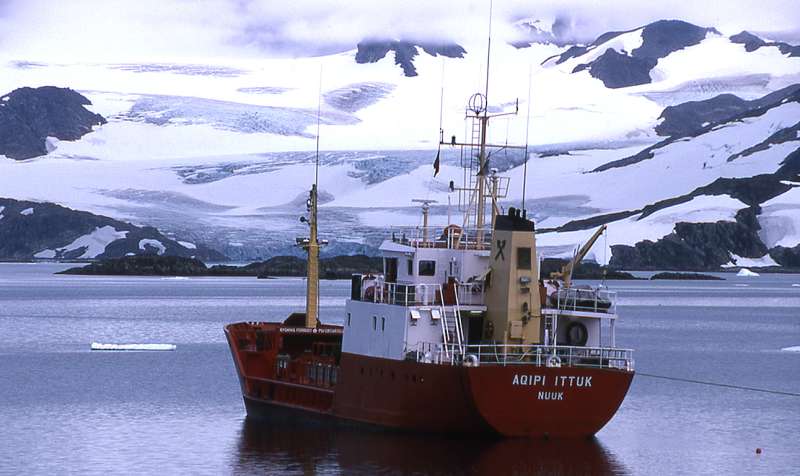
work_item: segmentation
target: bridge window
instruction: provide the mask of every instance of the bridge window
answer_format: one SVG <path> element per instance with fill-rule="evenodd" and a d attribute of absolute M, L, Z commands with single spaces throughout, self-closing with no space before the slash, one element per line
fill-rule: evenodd
<path fill-rule="evenodd" d="M 413 276 L 414 275 L 413 268 L 413 259 L 409 258 L 407 261 L 407 273 L 409 276 Z"/>
<path fill-rule="evenodd" d="M 436 262 L 432 260 L 419 260 L 419 276 L 434 276 L 436 269 Z"/>
<path fill-rule="evenodd" d="M 348 327 L 350 327 L 351 323 L 351 313 L 348 312 L 347 315 L 347 320 L 346 322 Z"/>
<path fill-rule="evenodd" d="M 377 316 L 372 316 L 373 318 L 373 330 L 377 330 Z"/>
<path fill-rule="evenodd" d="M 387 318 L 383 317 L 381 319 L 381 330 L 382 332 L 385 331 L 385 327 L 386 319 Z"/>
<path fill-rule="evenodd" d="M 531 248 L 527 247 L 517 247 L 517 269 L 530 270 L 531 268 Z"/>

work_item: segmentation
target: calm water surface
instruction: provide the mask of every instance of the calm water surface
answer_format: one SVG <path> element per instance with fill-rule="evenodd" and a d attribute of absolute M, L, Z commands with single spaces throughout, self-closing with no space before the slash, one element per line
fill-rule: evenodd
<path fill-rule="evenodd" d="M 359 431 L 265 426 L 246 420 L 233 365 L 221 329 L 225 323 L 243 320 L 278 320 L 304 306 L 304 282 L 299 279 L 102 277 L 54 276 L 63 265 L 0 264 L 0 474 L 11 474 L 563 474 L 796 474 L 800 465 L 800 398 L 683 383 L 638 375 L 616 417 L 592 440 L 569 441 L 489 440 L 461 439 Z M 609 282 L 620 298 L 617 344 L 635 349 L 636 365 L 639 372 L 800 393 L 800 353 L 780 350 L 800 344 L 800 275 L 782 275 L 742 278 L 727 276 L 724 282 Z M 326 322 L 340 323 L 348 281 L 322 282 L 321 315 Z M 88 346 L 92 342 L 177 343 L 176 352 L 92 353 Z"/>

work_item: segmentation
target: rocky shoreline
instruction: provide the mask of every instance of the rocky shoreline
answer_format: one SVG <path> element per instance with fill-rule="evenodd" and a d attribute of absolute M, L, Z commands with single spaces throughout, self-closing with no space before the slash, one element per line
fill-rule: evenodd
<path fill-rule="evenodd" d="M 62 271 L 56 274 L 83 275 L 159 276 L 180 276 L 193 277 L 210 276 L 255 277 L 259 278 L 282 277 L 302 277 L 306 275 L 306 261 L 300 258 L 289 256 L 274 257 L 262 262 L 255 262 L 243 266 L 221 265 L 208 266 L 198 259 L 175 256 L 165 256 L 147 255 L 145 256 L 133 256 L 96 261 L 80 267 L 75 267 Z M 355 273 L 378 272 L 382 266 L 381 259 L 362 255 L 325 258 L 320 259 L 320 279 L 348 279 Z"/>

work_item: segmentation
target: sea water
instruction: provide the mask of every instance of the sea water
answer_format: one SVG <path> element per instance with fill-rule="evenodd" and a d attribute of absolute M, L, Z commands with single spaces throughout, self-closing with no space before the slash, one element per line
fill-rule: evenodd
<path fill-rule="evenodd" d="M 534 474 L 787 474 L 800 468 L 797 434 L 800 423 L 800 397 L 688 383 L 651 377 L 644 374 L 714 382 L 800 394 L 800 352 L 792 352 L 800 343 L 800 275 L 724 276 L 726 281 L 609 281 L 609 288 L 619 293 L 617 345 L 635 349 L 637 376 L 617 415 L 593 440 L 561 441 L 477 439 L 287 426 L 269 426 L 246 420 L 238 382 L 222 330 L 227 322 L 281 319 L 305 305 L 303 279 L 111 277 L 53 275 L 66 264 L 0 264 L 0 474 Z M 349 281 L 322 281 L 320 314 L 325 322 L 341 323 Z M 91 352 L 91 342 L 176 344 L 174 352 Z"/>

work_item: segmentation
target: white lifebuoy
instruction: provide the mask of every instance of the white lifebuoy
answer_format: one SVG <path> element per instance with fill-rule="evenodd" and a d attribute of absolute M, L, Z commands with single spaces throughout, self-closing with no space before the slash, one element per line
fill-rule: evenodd
<path fill-rule="evenodd" d="M 546 366 L 549 367 L 556 368 L 560 368 L 561 366 L 561 359 L 556 355 L 551 355 L 547 358 L 546 362 Z"/>
<path fill-rule="evenodd" d="M 464 359 L 464 366 L 469 367 L 478 367 L 479 365 L 479 361 L 476 355 L 472 354 L 466 354 L 465 358 Z"/>

